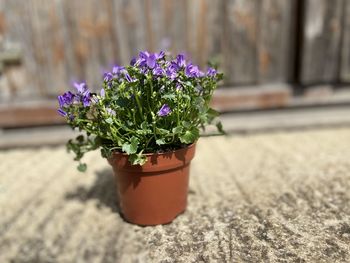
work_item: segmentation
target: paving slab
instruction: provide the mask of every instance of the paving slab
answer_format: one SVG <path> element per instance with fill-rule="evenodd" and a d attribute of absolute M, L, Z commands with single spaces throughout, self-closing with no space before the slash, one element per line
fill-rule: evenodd
<path fill-rule="evenodd" d="M 64 146 L 8 149 L 0 151 L 0 262 L 206 262 L 350 262 L 350 128 L 338 127 L 321 129 L 277 132 L 202 138 L 198 145 L 196 157 L 192 163 L 188 210 L 170 224 L 153 227 L 141 227 L 129 224 L 120 217 L 116 204 L 114 183 L 111 169 L 97 152 L 88 154 L 85 159 L 89 166 L 85 174 L 77 172 L 71 155 L 66 154 Z"/>

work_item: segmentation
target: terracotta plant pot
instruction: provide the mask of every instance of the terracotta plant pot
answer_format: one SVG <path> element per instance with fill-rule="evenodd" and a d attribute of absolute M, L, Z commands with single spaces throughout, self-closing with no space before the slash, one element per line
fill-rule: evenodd
<path fill-rule="evenodd" d="M 127 154 L 115 152 L 108 161 L 112 165 L 116 179 L 118 193 L 121 211 L 125 219 L 132 223 L 140 225 L 156 225 L 169 223 L 174 220 L 176 216 L 185 211 L 187 203 L 187 197 L 189 178 L 189 173 L 190 163 L 194 156 L 195 152 L 195 143 L 189 146 L 175 151 L 157 154 L 147 154 L 147 163 L 142 166 L 138 165 L 134 166 L 129 163 Z"/>

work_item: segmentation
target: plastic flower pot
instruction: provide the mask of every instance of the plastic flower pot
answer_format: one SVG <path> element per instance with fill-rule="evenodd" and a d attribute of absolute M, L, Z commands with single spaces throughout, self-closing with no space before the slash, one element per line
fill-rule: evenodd
<path fill-rule="evenodd" d="M 130 164 L 127 154 L 116 152 L 108 159 L 113 168 L 115 176 L 121 211 L 125 220 L 131 223 L 146 226 L 164 224 L 172 222 L 178 215 L 185 211 L 187 203 L 187 197 L 189 178 L 190 163 L 194 156 L 195 152 L 195 143 L 187 147 L 174 151 L 162 153 L 146 154 L 147 162 L 143 166 Z"/>

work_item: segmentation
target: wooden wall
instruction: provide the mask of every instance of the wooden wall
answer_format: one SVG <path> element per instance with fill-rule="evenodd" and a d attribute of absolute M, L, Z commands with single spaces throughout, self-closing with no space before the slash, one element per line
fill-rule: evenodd
<path fill-rule="evenodd" d="M 81 1 L 62 0 L 0 0 L 0 102 L 44 99 L 53 98 L 67 89 L 70 83 L 75 80 L 86 80 L 91 86 L 98 88 L 103 70 L 116 63 L 125 64 L 141 50 L 157 51 L 163 49 L 168 49 L 173 52 L 185 52 L 196 62 L 204 66 L 209 59 L 219 62 L 221 68 L 226 74 L 225 85 L 229 87 L 290 82 L 304 84 L 345 82 L 350 80 L 350 1 L 344 0 L 193 0 L 88 0 Z M 1 62 L 2 57 L 12 52 L 16 53 L 20 49 L 20 58 Z"/>

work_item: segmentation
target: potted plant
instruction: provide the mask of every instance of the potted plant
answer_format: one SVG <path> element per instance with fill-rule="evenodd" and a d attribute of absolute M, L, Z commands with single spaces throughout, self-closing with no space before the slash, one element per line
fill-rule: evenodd
<path fill-rule="evenodd" d="M 222 125 L 216 118 L 219 114 L 209 106 L 213 92 L 222 76 L 217 70 L 211 67 L 204 73 L 195 65 L 185 59 L 184 55 L 180 54 L 175 57 L 171 57 L 163 52 L 157 53 L 140 52 L 139 56 L 131 61 L 130 65 L 124 67 L 114 66 L 111 72 L 106 72 L 103 77 L 102 88 L 98 94 L 90 92 L 85 83 L 75 83 L 75 92 L 69 91 L 58 97 L 59 105 L 58 111 L 66 120 L 71 127 L 76 128 L 86 133 L 68 141 L 67 148 L 76 154 L 75 160 L 79 161 L 78 169 L 83 172 L 86 168 L 86 164 L 79 162 L 85 153 L 92 150 L 101 149 L 101 153 L 113 167 L 116 179 L 122 213 L 127 221 L 141 225 L 154 225 L 168 223 L 185 210 L 186 205 L 189 175 L 189 166 L 195 152 L 195 146 L 200 134 L 199 129 L 215 122 L 218 129 L 222 133 Z"/>

